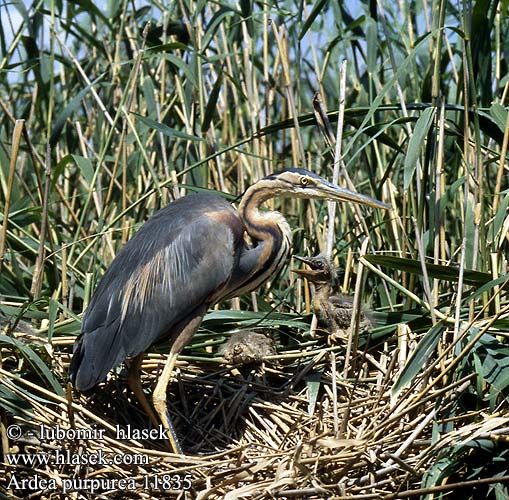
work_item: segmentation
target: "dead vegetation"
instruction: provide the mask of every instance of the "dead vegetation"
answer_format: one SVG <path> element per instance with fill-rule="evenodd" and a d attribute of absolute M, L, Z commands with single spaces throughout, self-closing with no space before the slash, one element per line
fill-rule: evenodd
<path fill-rule="evenodd" d="M 18 482 L 38 475 L 39 481 L 55 479 L 57 492 L 70 488 L 66 498 L 155 498 L 172 497 L 205 499 L 264 498 L 350 498 L 361 499 L 417 497 L 428 492 L 452 491 L 455 487 L 468 488 L 480 497 L 490 486 L 478 480 L 467 486 L 463 480 L 429 488 L 420 487 L 423 476 L 438 472 L 436 463 L 462 450 L 466 461 L 475 461 L 476 443 L 490 442 L 504 450 L 509 423 L 503 402 L 491 412 L 484 410 L 459 412 L 451 419 L 451 410 L 458 407 L 471 391 L 476 378 L 475 372 L 459 378 L 451 378 L 450 359 L 444 365 L 428 363 L 422 367 L 424 374 L 414 379 L 410 387 L 395 392 L 394 381 L 401 377 L 400 350 L 386 344 L 358 352 L 351 360 L 354 376 L 343 377 L 345 346 L 327 347 L 316 341 L 306 349 L 281 349 L 260 366 L 235 368 L 225 366 L 217 356 L 196 362 L 186 356 L 180 361 L 176 378 L 171 385 L 170 410 L 187 455 L 179 457 L 168 452 L 166 443 L 154 428 L 150 436 L 144 435 L 151 427 L 147 418 L 125 386 L 122 374 L 112 377 L 89 395 L 73 395 L 72 400 L 18 377 L 8 370 L 11 359 L 4 354 L 4 366 L 1 372 L 3 386 L 29 403 L 34 411 L 8 420 L 2 429 L 2 438 L 6 439 L 6 425 L 19 425 L 23 434 L 10 449 L 11 454 L 49 457 L 49 463 L 31 467 L 5 466 L 5 478 L 15 477 Z M 62 337 L 53 345 L 52 364 L 65 374 L 72 337 Z M 164 361 L 164 355 L 152 354 L 144 361 L 145 387 L 151 387 Z M 51 498 L 49 490 L 33 488 L 33 494 L 39 498 Z M 106 461 L 123 460 L 121 464 L 89 463 L 95 455 Z M 492 470 L 497 482 L 509 482 L 509 475 Z M 82 440 L 71 432 L 81 429 L 94 431 Z M 440 441 L 432 438 L 438 428 L 442 428 Z M 408 347 L 412 354 L 417 343 L 411 342 Z M 39 440 L 41 425 L 46 434 Z M 445 430 L 453 420 L 455 429 Z M 10 498 L 30 498 L 15 494 Z"/>

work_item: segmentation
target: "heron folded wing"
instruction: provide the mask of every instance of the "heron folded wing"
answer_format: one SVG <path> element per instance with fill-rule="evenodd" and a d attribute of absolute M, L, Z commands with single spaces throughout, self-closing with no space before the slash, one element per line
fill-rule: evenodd
<path fill-rule="evenodd" d="M 78 389 L 87 390 L 104 379 L 109 370 L 117 366 L 127 357 L 133 357 L 144 351 L 156 342 L 172 335 L 172 329 L 186 321 L 200 305 L 212 303 L 221 296 L 221 291 L 231 277 L 236 248 L 242 241 L 242 227 L 235 212 L 227 202 L 219 197 L 203 196 L 187 196 L 176 201 L 160 211 L 142 227 L 122 249 L 104 275 L 83 318 L 82 333 L 76 344 L 70 371 L 71 379 Z M 220 211 L 225 211 L 224 217 L 217 217 Z M 194 203 L 189 203 L 189 198 L 194 199 Z"/>

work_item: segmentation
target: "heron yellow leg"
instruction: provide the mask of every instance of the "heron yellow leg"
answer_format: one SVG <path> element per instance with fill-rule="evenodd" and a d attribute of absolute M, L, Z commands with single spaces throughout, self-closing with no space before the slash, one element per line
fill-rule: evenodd
<path fill-rule="evenodd" d="M 171 418 L 167 409 L 167 404 L 166 391 L 177 360 L 178 354 L 170 351 L 170 353 L 167 359 L 162 373 L 158 381 L 153 394 L 153 401 L 154 407 L 159 416 L 161 422 L 166 431 L 173 452 L 177 454 L 182 454 L 182 450 L 179 443 L 175 430 L 171 422 Z"/>
<path fill-rule="evenodd" d="M 161 375 L 160 376 L 153 394 L 153 403 L 163 426 L 167 432 L 168 438 L 173 451 L 177 454 L 183 454 L 167 408 L 167 388 L 177 360 L 178 355 L 182 349 L 190 340 L 198 328 L 203 318 L 204 313 L 206 312 L 207 306 L 203 306 L 196 311 L 196 315 L 181 329 L 179 334 L 175 337 Z"/>
<path fill-rule="evenodd" d="M 161 423 L 167 432 L 168 438 L 173 452 L 180 454 L 182 453 L 176 434 L 166 409 L 166 400 L 165 395 L 166 391 L 166 387 L 159 389 L 163 391 L 163 399 L 162 404 L 160 401 L 161 397 L 157 395 L 157 391 L 162 380 L 165 380 L 166 372 L 169 371 L 168 382 L 175 364 L 177 355 L 174 356 L 173 366 L 168 366 L 169 357 L 166 363 L 162 375 L 159 380 L 153 395 L 154 406 L 151 405 L 148 401 L 141 384 L 140 371 L 144 353 L 142 353 L 132 359 L 129 366 L 127 376 L 127 382 L 131 390 L 135 395 L 143 408 L 148 415 L 153 425 L 158 427 Z M 159 414 L 159 419 L 154 411 L 154 407 Z M 158 402 L 156 405 L 156 397 Z"/>
<path fill-rule="evenodd" d="M 127 382 L 131 390 L 137 398 L 145 412 L 147 413 L 151 421 L 155 427 L 159 426 L 160 422 L 155 413 L 152 406 L 149 402 L 142 388 L 141 379 L 141 365 L 144 357 L 144 353 L 141 353 L 136 356 L 130 361 L 127 376 Z"/>

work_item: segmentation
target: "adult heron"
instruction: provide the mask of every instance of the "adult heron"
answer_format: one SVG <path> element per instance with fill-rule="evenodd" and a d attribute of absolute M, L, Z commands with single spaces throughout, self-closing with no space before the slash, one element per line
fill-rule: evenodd
<path fill-rule="evenodd" d="M 290 253 L 291 231 L 286 219 L 277 212 L 260 212 L 259 206 L 271 198 L 284 196 L 347 201 L 388 210 L 389 205 L 340 187 L 307 170 L 291 167 L 269 175 L 248 188 L 242 198 L 237 211 L 220 196 L 208 194 L 194 194 L 178 199 L 154 214 L 123 247 L 104 274 L 83 316 L 81 333 L 75 343 L 69 373 L 74 387 L 81 391 L 90 389 L 105 379 L 107 373 L 127 358 L 132 360 L 127 377 L 128 383 L 147 413 L 156 421 L 154 414 L 142 390 L 139 374 L 143 354 L 151 345 L 169 339 L 170 352 L 153 394 L 153 403 L 175 453 L 182 453 L 167 410 L 166 390 L 179 353 L 196 331 L 209 307 L 221 300 L 238 296 L 254 290 L 280 271 Z M 246 235 L 250 237 L 252 244 L 246 243 Z"/>

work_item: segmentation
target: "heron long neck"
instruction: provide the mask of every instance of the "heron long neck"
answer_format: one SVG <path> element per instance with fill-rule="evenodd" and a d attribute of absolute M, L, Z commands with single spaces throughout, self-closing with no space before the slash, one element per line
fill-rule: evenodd
<path fill-rule="evenodd" d="M 244 195 L 240 203 L 238 211 L 244 223 L 247 232 L 254 240 L 269 242 L 279 235 L 284 236 L 289 242 L 291 234 L 290 228 L 286 220 L 280 213 L 271 211 L 263 212 L 259 210 L 260 205 L 266 201 L 279 195 L 279 190 L 271 185 L 271 181 L 261 180 L 249 188 Z"/>
<path fill-rule="evenodd" d="M 318 283 L 314 283 L 315 289 L 315 298 L 317 298 L 322 301 L 328 301 L 328 300 L 331 295 L 332 291 L 331 287 L 330 282 L 316 282 Z"/>
<path fill-rule="evenodd" d="M 267 280 L 282 268 L 290 251 L 291 241 L 291 230 L 285 218 L 279 212 L 263 212 L 259 210 L 260 205 L 266 201 L 280 194 L 279 190 L 272 185 L 271 181 L 261 180 L 247 190 L 241 201 L 238 211 L 243 222 L 247 233 L 254 240 L 255 248 L 251 251 L 252 255 L 249 272 L 251 274 L 252 284 L 257 286 Z"/>

